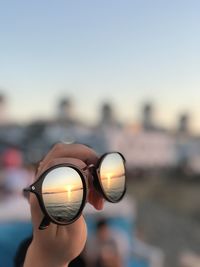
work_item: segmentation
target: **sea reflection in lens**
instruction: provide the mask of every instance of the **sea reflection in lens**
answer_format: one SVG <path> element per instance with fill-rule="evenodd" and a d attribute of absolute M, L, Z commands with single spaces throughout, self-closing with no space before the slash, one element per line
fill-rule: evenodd
<path fill-rule="evenodd" d="M 122 157 L 119 153 L 111 153 L 107 155 L 103 158 L 103 159 L 100 166 L 100 177 L 101 183 L 103 190 L 110 201 L 115 202 L 119 201 L 123 194 L 125 189 L 125 170 L 124 161 Z"/>
<path fill-rule="evenodd" d="M 59 222 L 63 223 L 67 223 L 74 219 L 78 213 L 80 209 L 83 199 L 83 183 L 81 179 L 80 174 L 74 169 L 70 167 L 57 167 L 49 172 L 45 178 L 42 185 L 42 193 L 44 204 L 49 215 Z"/>

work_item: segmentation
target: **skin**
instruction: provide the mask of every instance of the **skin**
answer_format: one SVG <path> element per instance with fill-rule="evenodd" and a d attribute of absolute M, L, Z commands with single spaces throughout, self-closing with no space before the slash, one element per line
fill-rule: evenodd
<path fill-rule="evenodd" d="M 73 224 L 65 226 L 61 226 L 51 223 L 47 229 L 40 231 L 38 227 L 43 217 L 43 214 L 40 209 L 39 203 L 34 194 L 30 194 L 30 203 L 33 228 L 33 240 L 27 252 L 24 267 L 31 267 L 35 266 L 40 267 L 67 267 L 70 262 L 82 252 L 87 238 L 87 230 L 85 221 L 82 215 L 77 221 L 76 220 Z M 98 160 L 98 157 L 94 150 L 91 149 L 86 146 L 78 144 L 63 144 L 59 143 L 52 148 L 39 165 L 35 178 L 35 182 L 43 172 L 51 166 L 55 164 L 58 164 L 64 160 L 72 163 L 81 168 L 82 168 L 91 164 L 96 164 Z M 94 189 L 91 181 L 92 177 L 89 176 L 89 182 L 88 180 L 89 187 L 88 202 L 94 206 L 97 210 L 101 210 L 103 207 L 103 199 Z"/>

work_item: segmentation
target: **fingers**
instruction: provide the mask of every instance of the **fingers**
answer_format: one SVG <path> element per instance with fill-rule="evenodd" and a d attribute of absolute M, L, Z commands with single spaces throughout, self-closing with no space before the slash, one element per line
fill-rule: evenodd
<path fill-rule="evenodd" d="M 76 158 L 62 157 L 64 158 L 53 158 L 48 161 L 43 161 L 43 165 L 42 163 L 39 168 L 36 177 L 36 181 L 40 175 L 48 169 L 56 165 L 63 164 L 63 163 L 75 165 L 76 167 L 80 169 L 84 169 L 87 165 L 81 160 Z"/>
<path fill-rule="evenodd" d="M 93 181 L 93 177 L 90 177 L 89 180 L 89 189 L 88 198 L 88 202 L 94 206 L 97 210 L 99 210 L 103 209 L 104 201 L 104 200 L 101 194 L 95 189 Z"/>
<path fill-rule="evenodd" d="M 34 231 L 35 232 L 40 232 L 40 237 L 43 236 L 46 238 L 47 233 L 49 238 L 56 236 L 56 227 L 58 227 L 54 224 L 50 224 L 50 226 L 44 231 L 39 230 L 39 226 L 44 217 L 44 215 L 40 208 L 39 203 L 35 194 L 31 194 L 30 196 L 30 200 L 31 212 L 32 220 Z"/>
<path fill-rule="evenodd" d="M 104 200 L 101 196 L 94 188 L 90 187 L 89 192 L 88 199 L 89 203 L 93 205 L 97 210 L 99 210 L 103 209 L 104 204 Z"/>
<path fill-rule="evenodd" d="M 74 223 L 63 227 L 58 227 L 57 230 L 57 238 L 64 243 L 65 243 L 66 236 L 67 237 L 71 236 L 72 238 L 70 245 L 67 250 L 68 258 L 71 259 L 70 261 L 78 256 L 84 248 L 87 236 L 87 228 L 86 223 L 82 215 Z"/>
<path fill-rule="evenodd" d="M 79 159 L 86 163 L 87 165 L 92 164 L 96 164 L 98 160 L 98 157 L 94 150 L 84 145 L 80 144 L 67 144 L 59 143 L 55 145 L 54 146 L 45 157 L 40 164 L 38 170 L 40 170 L 41 166 L 45 164 L 49 161 L 55 158 L 65 158 L 63 157 L 75 158 Z"/>

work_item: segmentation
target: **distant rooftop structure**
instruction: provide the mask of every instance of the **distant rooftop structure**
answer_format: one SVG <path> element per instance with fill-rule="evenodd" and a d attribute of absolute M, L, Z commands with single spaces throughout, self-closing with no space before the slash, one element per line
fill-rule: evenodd
<path fill-rule="evenodd" d="M 62 97 L 58 103 L 58 106 L 57 117 L 59 120 L 66 121 L 72 121 L 74 119 L 72 110 L 73 108 L 73 104 L 71 99 L 66 97 L 66 99 L 64 96 L 63 99 Z"/>
<path fill-rule="evenodd" d="M 144 130 L 153 130 L 155 126 L 154 123 L 153 118 L 154 120 L 153 116 L 154 110 L 152 103 L 148 102 L 149 103 L 145 103 L 142 108 L 142 123 Z"/>
<path fill-rule="evenodd" d="M 110 150 L 116 151 L 120 151 L 125 157 L 127 162 L 127 166 L 133 168 L 150 169 L 154 169 L 174 167 L 176 165 L 177 161 L 176 140 L 173 135 L 163 132 L 152 131 L 148 131 L 134 132 L 129 129 L 124 129 L 124 130 L 113 133 L 108 142 L 110 145 Z"/>
<path fill-rule="evenodd" d="M 5 95 L 2 93 L 0 93 L 0 104 L 5 103 Z"/>
<path fill-rule="evenodd" d="M 103 104 L 101 110 L 101 117 L 100 121 L 101 125 L 113 125 L 114 122 L 115 124 L 115 119 L 112 105 L 110 103 L 106 102 L 104 103 Z"/>
<path fill-rule="evenodd" d="M 188 134 L 189 132 L 189 119 L 190 121 L 189 115 L 188 113 L 184 113 L 182 114 L 181 114 L 178 120 L 178 132 L 182 134 Z"/>
<path fill-rule="evenodd" d="M 7 103 L 5 95 L 1 92 L 0 93 L 0 124 L 3 125 L 1 124 L 6 124 L 8 121 L 7 107 Z"/>

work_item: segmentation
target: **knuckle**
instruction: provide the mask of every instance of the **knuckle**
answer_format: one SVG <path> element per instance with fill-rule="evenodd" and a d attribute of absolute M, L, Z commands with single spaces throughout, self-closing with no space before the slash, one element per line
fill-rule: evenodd
<path fill-rule="evenodd" d="M 63 148 L 63 144 L 61 143 L 57 143 L 53 146 L 52 150 L 55 151 L 59 151 Z"/>
<path fill-rule="evenodd" d="M 88 149 L 88 147 L 86 145 L 82 144 L 77 144 L 75 145 L 81 149 Z"/>
<path fill-rule="evenodd" d="M 89 152 L 93 151 L 93 149 L 85 144 L 75 144 L 77 147 L 78 148 L 81 150 L 88 151 L 88 152 L 91 151 Z"/>
<path fill-rule="evenodd" d="M 37 203 L 38 205 L 37 200 L 36 196 L 35 196 L 31 194 L 29 201 L 30 201 L 30 204 L 32 208 L 33 209 L 37 208 Z"/>

